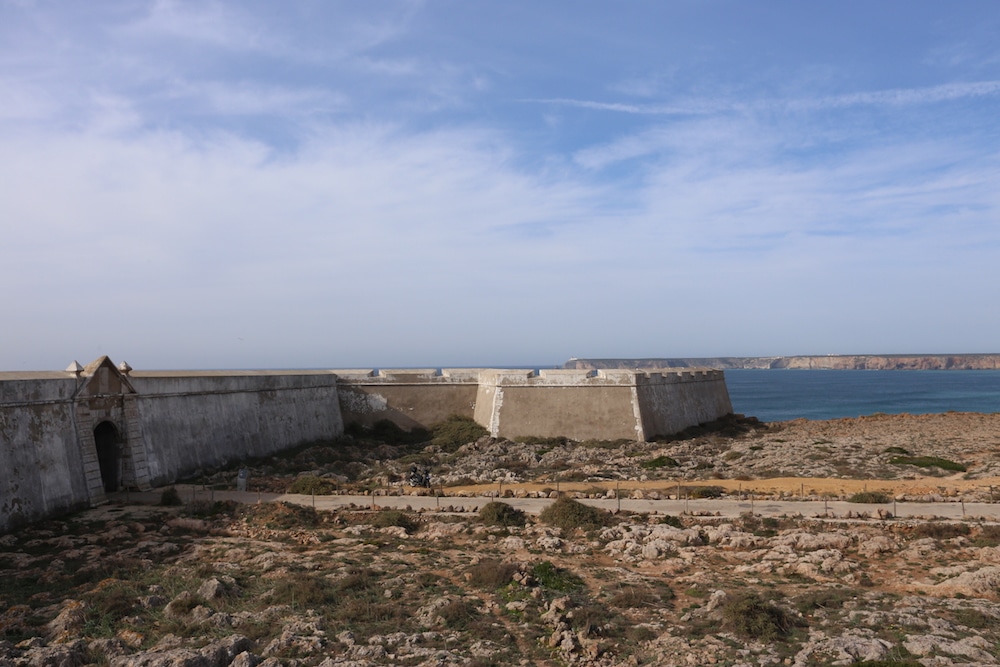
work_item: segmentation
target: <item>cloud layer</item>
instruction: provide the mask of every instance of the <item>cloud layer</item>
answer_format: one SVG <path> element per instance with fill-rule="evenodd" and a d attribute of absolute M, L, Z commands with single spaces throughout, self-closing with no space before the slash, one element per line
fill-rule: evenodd
<path fill-rule="evenodd" d="M 958 39 L 967 25 L 997 21 L 990 5 L 973 5 L 952 31 L 923 38 L 915 55 L 912 34 L 884 67 L 860 69 L 851 58 L 792 44 L 772 54 L 738 49 L 754 23 L 720 35 L 709 5 L 688 15 L 650 3 L 619 32 L 603 30 L 609 18 L 588 8 L 569 25 L 539 13 L 528 32 L 514 32 L 533 7 L 511 2 L 509 13 L 482 17 L 440 1 L 382 6 L 307 2 L 278 13 L 272 4 L 159 2 L 80 9 L 42 2 L 0 4 L 0 195 L 0 279 L 6 287 L 0 368 L 55 369 L 105 353 L 139 368 L 294 367 L 553 364 L 572 356 L 652 356 L 993 351 L 1000 318 L 990 306 L 998 282 L 1000 146 L 994 120 L 1000 104 L 1000 64 L 994 47 Z M 648 21 L 676 39 L 653 38 Z"/>

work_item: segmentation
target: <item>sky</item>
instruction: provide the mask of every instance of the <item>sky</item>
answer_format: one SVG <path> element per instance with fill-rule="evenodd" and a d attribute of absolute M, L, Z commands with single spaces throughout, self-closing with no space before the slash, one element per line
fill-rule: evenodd
<path fill-rule="evenodd" d="M 425 367 L 555 365 L 574 357 L 667 357 L 1000 352 L 1000 4 L 992 0 L 867 0 L 393 1 L 0 0 L 0 370 L 57 370 L 104 355 L 144 369 Z"/>

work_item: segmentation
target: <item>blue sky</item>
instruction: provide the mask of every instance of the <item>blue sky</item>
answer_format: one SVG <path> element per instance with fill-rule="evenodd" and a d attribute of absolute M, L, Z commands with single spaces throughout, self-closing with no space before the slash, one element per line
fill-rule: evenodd
<path fill-rule="evenodd" d="M 694 356 L 859 353 L 1000 352 L 1000 4 L 993 2 L 630 1 L 220 2 L 147 1 L 82 3 L 0 0 L 0 278 L 4 287 L 0 369 L 58 369 L 105 354 L 141 369 L 557 364 L 576 357 Z"/>

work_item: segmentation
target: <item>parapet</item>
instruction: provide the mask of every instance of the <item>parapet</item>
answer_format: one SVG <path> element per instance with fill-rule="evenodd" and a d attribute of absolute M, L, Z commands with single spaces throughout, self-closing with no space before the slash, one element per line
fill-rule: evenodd
<path fill-rule="evenodd" d="M 417 369 L 383 369 L 359 369 L 337 370 L 332 371 L 337 377 L 340 384 L 355 385 L 404 384 L 452 383 L 475 384 L 479 382 L 479 377 L 483 369 L 474 368 L 452 369 L 437 369 L 433 368 Z"/>

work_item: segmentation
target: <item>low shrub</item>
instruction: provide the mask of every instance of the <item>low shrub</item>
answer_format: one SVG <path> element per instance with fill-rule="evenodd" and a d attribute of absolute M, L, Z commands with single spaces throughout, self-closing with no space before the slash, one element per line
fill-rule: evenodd
<path fill-rule="evenodd" d="M 91 636 L 110 636 L 114 635 L 114 629 L 121 619 L 132 614 L 138 606 L 138 593 L 133 583 L 112 579 L 105 579 L 96 588 L 86 594 L 84 598 L 89 604 L 84 610 L 84 623 Z"/>
<path fill-rule="evenodd" d="M 519 566 L 515 563 L 503 562 L 493 559 L 484 559 L 467 570 L 470 582 L 473 586 L 486 590 L 495 590 L 503 587 L 510 583 L 513 577 L 519 570 Z"/>
<path fill-rule="evenodd" d="M 775 641 L 784 638 L 794 625 L 793 619 L 781 608 L 751 592 L 746 592 L 733 596 L 724 603 L 722 609 L 723 623 L 726 628 L 742 637 L 767 642 Z"/>
<path fill-rule="evenodd" d="M 866 504 L 882 504 L 892 502 L 892 498 L 887 493 L 876 491 L 863 491 L 855 493 L 847 498 L 847 502 Z"/>
<path fill-rule="evenodd" d="M 639 464 L 642 469 L 655 469 L 667 467 L 672 468 L 679 467 L 680 464 L 670 456 L 662 455 L 646 461 Z"/>
<path fill-rule="evenodd" d="M 586 505 L 565 495 L 561 495 L 540 513 L 539 518 L 543 523 L 555 526 L 567 532 L 577 529 L 590 530 L 614 524 L 616 521 L 613 515 L 606 511 Z"/>
<path fill-rule="evenodd" d="M 161 493 L 159 505 L 164 506 L 174 506 L 181 505 L 182 501 L 179 493 L 175 487 L 171 486 L 164 489 Z"/>
<path fill-rule="evenodd" d="M 312 475 L 304 475 L 296 478 L 287 488 L 286 492 L 290 494 L 319 495 L 331 495 L 336 491 L 336 486 L 333 481 Z"/>
<path fill-rule="evenodd" d="M 469 602 L 463 599 L 458 599 L 450 602 L 437 610 L 437 614 L 443 619 L 446 626 L 451 629 L 465 629 L 473 619 L 475 619 L 479 614 L 478 610 Z"/>
<path fill-rule="evenodd" d="M 991 547 L 1000 546 L 1000 526 L 996 525 L 981 525 L 973 542 L 975 547 Z"/>
<path fill-rule="evenodd" d="M 333 604 L 336 600 L 336 589 L 330 580 L 324 577 L 309 573 L 292 573 L 277 580 L 267 599 L 268 603 L 274 605 L 287 605 L 297 609 Z"/>
<path fill-rule="evenodd" d="M 625 638 L 630 641 L 636 643 L 640 643 L 657 638 L 657 634 L 647 626 L 629 626 L 625 632 Z"/>
<path fill-rule="evenodd" d="M 672 515 L 664 515 L 658 519 L 658 523 L 662 525 L 668 525 L 676 528 L 683 529 L 684 525 L 682 521 L 679 517 Z"/>
<path fill-rule="evenodd" d="M 568 570 L 562 568 L 558 568 L 549 561 L 542 561 L 533 567 L 531 573 L 541 587 L 548 589 L 561 592 L 571 592 L 583 588 L 584 584 L 582 579 Z"/>
<path fill-rule="evenodd" d="M 412 516 L 400 510 L 390 509 L 377 511 L 372 519 L 371 525 L 379 528 L 388 527 L 402 527 L 409 534 L 416 532 L 419 527 L 419 521 Z"/>
<path fill-rule="evenodd" d="M 539 445 L 547 447 L 561 447 L 565 446 L 569 443 L 569 439 L 564 436 L 552 436 L 548 437 L 530 436 L 520 436 L 516 438 L 520 443 L 531 445 Z"/>
<path fill-rule="evenodd" d="M 915 457 L 909 456 L 897 456 L 890 459 L 890 464 L 905 465 L 911 465 L 924 468 L 936 467 L 945 470 L 959 472 L 963 472 L 967 471 L 966 466 L 950 460 L 938 457 L 928 456 L 919 456 Z"/>
<path fill-rule="evenodd" d="M 936 521 L 928 521 L 930 522 L 921 523 L 913 527 L 912 536 L 919 538 L 952 539 L 958 537 L 968 536 L 971 531 L 970 527 L 966 524 L 958 523 L 951 523 Z"/>
<path fill-rule="evenodd" d="M 316 526 L 320 521 L 320 516 L 314 508 L 283 502 L 276 502 L 253 505 L 244 505 L 237 510 L 242 518 L 248 525 L 259 526 L 270 529 L 286 529 Z"/>
<path fill-rule="evenodd" d="M 673 590 L 664 583 L 655 587 L 644 584 L 631 585 L 627 584 L 617 584 L 608 600 L 609 605 L 620 608 L 642 608 L 661 607 L 675 598 Z"/>
<path fill-rule="evenodd" d="M 218 501 L 198 500 L 191 503 L 185 508 L 184 515 L 197 518 L 206 519 L 216 518 L 228 516 L 234 516 L 239 508 L 239 504 L 234 501 Z"/>
<path fill-rule="evenodd" d="M 526 517 L 524 512 L 506 503 L 496 501 L 492 501 L 483 506 L 479 512 L 479 520 L 486 525 L 507 527 L 516 526 L 524 526 L 526 521 Z"/>
<path fill-rule="evenodd" d="M 954 616 L 956 624 L 969 628 L 979 629 L 995 628 L 1000 619 L 977 609 L 967 608 L 963 608 L 955 611 Z"/>
<path fill-rule="evenodd" d="M 457 415 L 453 415 L 431 428 L 432 439 L 431 443 L 442 448 L 444 451 L 453 452 L 463 445 L 475 441 L 489 433 L 485 428 L 470 418 Z"/>
<path fill-rule="evenodd" d="M 694 499 L 719 498 L 724 494 L 724 488 L 719 486 L 695 486 L 693 487 L 687 487 L 686 492 L 688 497 Z"/>
<path fill-rule="evenodd" d="M 904 448 L 896 446 L 890 446 L 884 450 L 884 453 L 891 454 L 910 455 L 910 452 Z"/>

